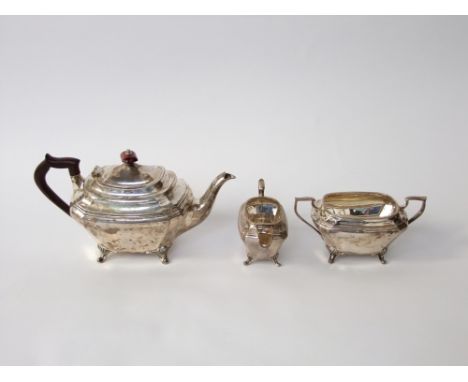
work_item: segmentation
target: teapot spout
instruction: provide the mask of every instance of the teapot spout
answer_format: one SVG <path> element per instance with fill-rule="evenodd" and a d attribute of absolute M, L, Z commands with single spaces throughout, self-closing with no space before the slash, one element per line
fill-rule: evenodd
<path fill-rule="evenodd" d="M 221 187 L 229 180 L 237 178 L 234 175 L 224 172 L 216 177 L 202 197 L 192 206 L 192 211 L 191 218 L 188 219 L 184 232 L 194 227 L 204 221 L 211 211 L 213 205 L 217 195 Z"/>

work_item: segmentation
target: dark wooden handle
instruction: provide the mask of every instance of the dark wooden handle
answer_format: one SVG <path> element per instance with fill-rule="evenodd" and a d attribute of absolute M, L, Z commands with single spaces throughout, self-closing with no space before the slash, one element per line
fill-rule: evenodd
<path fill-rule="evenodd" d="M 46 176 L 50 168 L 67 168 L 71 177 L 72 176 L 79 175 L 80 171 L 79 166 L 80 160 L 75 158 L 67 157 L 57 158 L 50 155 L 46 154 L 44 159 L 37 167 L 34 173 L 34 179 L 37 186 L 46 197 L 66 213 L 70 216 L 70 206 L 57 195 L 49 186 L 46 180 Z"/>

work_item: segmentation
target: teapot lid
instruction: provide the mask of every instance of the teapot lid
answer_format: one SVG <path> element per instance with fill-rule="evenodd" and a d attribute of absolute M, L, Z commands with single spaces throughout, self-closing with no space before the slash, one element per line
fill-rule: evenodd
<path fill-rule="evenodd" d="M 151 192 L 162 187 L 162 179 L 166 172 L 164 168 L 159 166 L 149 166 L 136 164 L 138 158 L 135 152 L 131 150 L 125 150 L 120 155 L 123 164 L 118 165 L 101 167 L 97 166 L 92 172 L 91 176 L 96 179 L 96 184 L 109 190 L 112 190 L 112 194 L 127 194 L 138 190 L 141 192 Z M 168 174 L 170 178 L 175 178 L 175 174 Z"/>
<path fill-rule="evenodd" d="M 165 219 L 180 215 L 187 197 L 191 197 L 191 191 L 183 180 L 178 180 L 175 173 L 160 166 L 149 166 L 137 164 L 138 158 L 135 152 L 131 150 L 124 150 L 120 156 L 123 164 L 108 166 L 96 166 L 89 177 L 85 181 L 83 188 L 83 193 L 80 198 L 72 203 L 72 207 L 82 212 L 82 217 L 116 220 L 142 221 L 149 220 Z"/>

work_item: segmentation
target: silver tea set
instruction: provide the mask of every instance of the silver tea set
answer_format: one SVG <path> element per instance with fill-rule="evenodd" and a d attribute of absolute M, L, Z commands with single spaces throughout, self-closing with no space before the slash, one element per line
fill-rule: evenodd
<path fill-rule="evenodd" d="M 205 220 L 210 213 L 219 190 L 228 180 L 235 179 L 234 175 L 224 172 L 215 178 L 201 198 L 195 198 L 189 186 L 173 172 L 159 166 L 150 166 L 137 164 L 138 159 L 135 151 L 127 150 L 121 153 L 121 164 L 110 166 L 96 166 L 88 177 L 82 178 L 79 166 L 80 160 L 72 157 L 57 158 L 47 154 L 35 170 L 34 179 L 37 186 L 48 199 L 83 226 L 96 239 L 99 252 L 98 262 L 104 262 L 110 254 L 123 253 L 144 253 L 157 255 L 163 263 L 168 263 L 168 252 L 177 237 Z M 294 208 L 296 215 L 322 237 L 329 252 L 329 262 L 333 263 L 338 255 L 363 255 L 376 256 L 383 263 L 389 245 L 413 222 L 423 214 L 426 204 L 426 196 L 409 196 L 402 207 L 396 201 L 388 195 L 372 192 L 341 192 L 327 194 L 320 201 L 310 197 L 296 197 Z M 265 196 L 265 180 L 258 179 L 258 195 L 249 199 L 241 205 L 238 217 L 238 230 L 246 249 L 245 266 L 259 260 L 269 260 L 279 266 L 279 249 L 288 236 L 288 224 L 284 208 L 276 199 Z M 68 169 L 73 189 L 71 203 L 66 203 L 48 185 L 46 178 L 49 168 Z M 299 215 L 298 207 L 299 202 L 310 202 L 311 222 Z M 420 210 L 409 219 L 405 210 L 411 201 L 421 202 Z"/>

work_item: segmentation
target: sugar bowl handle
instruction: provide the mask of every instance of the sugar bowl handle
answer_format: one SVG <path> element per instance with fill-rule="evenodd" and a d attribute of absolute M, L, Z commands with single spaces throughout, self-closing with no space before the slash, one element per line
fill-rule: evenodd
<path fill-rule="evenodd" d="M 408 206 L 410 201 L 412 200 L 421 202 L 421 206 L 418 212 L 412 217 L 408 220 L 408 224 L 410 224 L 421 216 L 425 210 L 427 197 L 423 196 L 409 196 L 405 198 L 405 205 L 401 208 L 405 209 Z"/>
<path fill-rule="evenodd" d="M 44 195 L 53 203 L 67 214 L 70 215 L 70 206 L 64 201 L 51 189 L 46 180 L 46 176 L 50 168 L 55 168 L 59 169 L 63 168 L 67 168 L 71 177 L 75 176 L 80 174 L 79 164 L 80 160 L 75 158 L 67 157 L 57 158 L 50 155 L 46 154 L 44 159 L 37 167 L 34 174 L 34 179 L 37 186 Z"/>
<path fill-rule="evenodd" d="M 315 204 L 315 198 L 311 197 L 296 197 L 295 200 L 294 210 L 299 219 L 309 226 L 314 230 L 321 236 L 322 236 L 321 232 L 312 224 L 310 223 L 302 217 L 298 211 L 298 204 L 299 202 L 310 201 L 311 203 L 312 208 L 318 209 L 317 208 Z"/>

